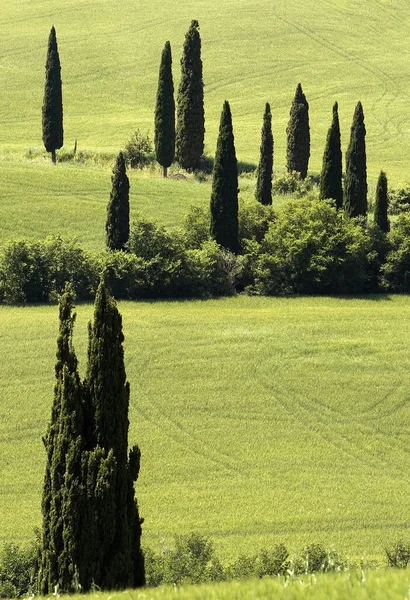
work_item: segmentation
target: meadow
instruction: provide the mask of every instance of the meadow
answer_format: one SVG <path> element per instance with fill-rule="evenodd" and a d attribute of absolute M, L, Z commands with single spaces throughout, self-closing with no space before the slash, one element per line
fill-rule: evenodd
<path fill-rule="evenodd" d="M 410 369 L 410 305 L 406 296 L 379 296 L 356 299 L 342 298 L 273 298 L 241 297 L 208 301 L 120 303 L 125 336 L 126 370 L 131 385 L 130 444 L 138 441 L 142 450 L 142 468 L 136 492 L 144 520 L 143 543 L 157 549 L 171 542 L 174 534 L 197 532 L 211 537 L 221 558 L 225 560 L 283 541 L 291 552 L 310 542 L 321 542 L 357 559 L 384 561 L 384 546 L 408 534 L 410 507 L 407 484 L 410 461 L 408 450 Z M 0 441 L 0 540 L 29 541 L 34 526 L 40 525 L 40 501 L 45 458 L 41 440 L 49 417 L 53 391 L 55 353 L 58 315 L 56 306 L 4 307 L 0 307 L 0 337 L 3 346 L 0 366 L 1 426 Z M 79 305 L 74 341 L 83 369 L 86 350 L 86 325 L 92 314 L 92 305 Z"/>

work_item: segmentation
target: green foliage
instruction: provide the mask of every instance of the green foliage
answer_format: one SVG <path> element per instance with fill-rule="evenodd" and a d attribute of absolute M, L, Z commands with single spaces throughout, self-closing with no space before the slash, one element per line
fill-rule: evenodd
<path fill-rule="evenodd" d="M 377 184 L 376 193 L 374 215 L 374 223 L 385 233 L 389 232 L 390 226 L 388 215 L 388 195 L 387 178 L 385 173 L 381 170 Z"/>
<path fill-rule="evenodd" d="M 346 170 L 344 186 L 344 200 L 343 204 L 345 212 L 351 217 L 366 216 L 368 207 L 367 202 L 367 178 L 366 155 L 365 139 L 366 133 L 363 110 L 360 100 L 355 109 L 351 130 L 350 142 L 346 154 Z"/>
<path fill-rule="evenodd" d="M 272 132 L 272 127 L 271 123 L 272 119 L 270 107 L 269 103 L 266 104 L 263 120 L 263 124 L 261 136 L 260 159 L 258 167 L 256 188 L 255 195 L 257 201 L 264 205 L 272 205 L 272 187 L 273 165 L 273 156 L 274 142 Z"/>
<path fill-rule="evenodd" d="M 205 121 L 204 112 L 204 99 L 201 51 L 201 40 L 199 32 L 199 24 L 197 20 L 192 20 L 190 27 L 185 37 L 183 52 L 181 59 L 181 76 L 177 98 L 176 154 L 177 160 L 183 168 L 190 170 L 197 167 L 204 150 Z"/>
<path fill-rule="evenodd" d="M 340 129 L 338 113 L 338 105 L 336 101 L 333 107 L 333 114 L 332 123 L 327 135 L 326 145 L 323 157 L 322 169 L 320 181 L 320 198 L 325 199 L 329 198 L 335 200 L 337 210 L 342 208 L 343 200 L 342 173 L 342 159 L 341 144 Z"/>
<path fill-rule="evenodd" d="M 387 252 L 385 261 L 381 268 L 382 276 L 382 283 L 385 289 L 388 289 L 394 292 L 406 292 L 410 291 L 410 214 L 401 214 L 398 218 L 387 235 Z"/>
<path fill-rule="evenodd" d="M 55 151 L 63 146 L 63 115 L 62 92 L 61 69 L 55 29 L 53 25 L 51 29 L 48 41 L 48 46 L 45 70 L 45 85 L 42 115 L 43 142 L 47 152 L 52 152 L 52 159 L 54 163 L 56 162 Z"/>
<path fill-rule="evenodd" d="M 307 175 L 310 152 L 309 105 L 304 94 L 300 82 L 297 87 L 290 111 L 290 116 L 286 132 L 287 134 L 287 171 L 292 172 L 294 171 L 300 174 L 301 179 L 305 179 Z"/>
<path fill-rule="evenodd" d="M 311 293 L 353 293 L 365 290 L 368 280 L 368 254 L 371 248 L 368 238 L 362 227 L 345 219 L 330 205 L 321 201 L 304 200 L 288 204 L 271 225 L 260 246 L 255 266 L 255 286 L 260 293 L 267 294 Z"/>
<path fill-rule="evenodd" d="M 404 540 L 399 540 L 393 544 L 390 548 L 385 547 L 385 552 L 388 566 L 390 567 L 404 569 L 408 567 L 410 563 L 410 544 L 403 541 Z"/>
<path fill-rule="evenodd" d="M 395 215 L 410 211 L 410 182 L 395 188 L 390 188 L 388 191 L 388 211 L 390 215 Z"/>
<path fill-rule="evenodd" d="M 197 249 L 206 241 L 210 239 L 209 216 L 209 210 L 202 207 L 197 207 L 191 206 L 185 218 L 183 227 L 185 242 L 188 248 Z"/>
<path fill-rule="evenodd" d="M 143 134 L 138 127 L 126 145 L 123 153 L 125 161 L 132 169 L 142 169 L 152 163 L 154 159 L 153 154 L 153 146 L 150 138 L 147 134 Z"/>
<path fill-rule="evenodd" d="M 213 172 L 212 192 L 210 204 L 211 218 L 210 232 L 213 238 L 218 244 L 234 253 L 239 252 L 238 225 L 238 182 L 237 165 L 232 124 L 232 118 L 229 103 L 225 100 L 222 111 Z"/>
<path fill-rule="evenodd" d="M 34 580 L 37 568 L 37 549 L 34 543 L 30 544 L 28 547 L 22 548 L 13 543 L 9 543 L 4 545 L 0 553 L 0 598 L 11 598 L 26 597 L 34 591 Z"/>
<path fill-rule="evenodd" d="M 295 172 L 289 172 L 275 177 L 272 184 L 272 193 L 280 195 L 286 195 L 295 194 L 296 197 L 303 197 L 313 190 L 313 182 L 311 178 L 307 177 L 302 180 L 299 173 Z"/>
<path fill-rule="evenodd" d="M 126 164 L 124 154 L 120 151 L 113 169 L 112 178 L 112 188 L 109 201 L 107 208 L 106 235 L 106 242 L 108 250 L 123 250 L 129 238 L 129 222 L 130 218 L 129 195 L 129 180 L 126 171 Z"/>
<path fill-rule="evenodd" d="M 239 207 L 239 216 L 238 221 L 240 246 L 243 252 L 246 252 L 246 241 L 254 241 L 258 243 L 261 243 L 267 233 L 270 223 L 274 221 L 276 214 L 271 206 L 253 202 L 251 203 L 241 203 Z"/>
<path fill-rule="evenodd" d="M 172 74 L 172 59 L 170 42 L 167 41 L 162 53 L 157 93 L 155 115 L 155 136 L 154 141 L 157 161 L 162 165 L 164 177 L 167 175 L 167 168 L 173 163 L 175 152 L 175 113 L 174 88 Z"/>

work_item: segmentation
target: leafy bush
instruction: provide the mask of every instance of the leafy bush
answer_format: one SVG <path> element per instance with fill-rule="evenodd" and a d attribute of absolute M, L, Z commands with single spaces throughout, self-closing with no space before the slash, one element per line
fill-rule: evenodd
<path fill-rule="evenodd" d="M 39 303 L 48 301 L 51 289 L 51 285 L 48 272 L 48 263 L 45 254 L 43 245 L 39 242 L 18 241 L 8 243 L 3 247 L 0 259 L 0 301 L 9 304 Z"/>
<path fill-rule="evenodd" d="M 398 540 L 391 548 L 385 548 L 385 552 L 387 560 L 388 566 L 395 568 L 406 568 L 410 563 L 410 544 L 406 543 L 402 540 Z"/>
<path fill-rule="evenodd" d="M 285 575 L 290 566 L 289 554 L 286 548 L 283 544 L 279 544 L 270 549 L 262 549 L 259 553 L 252 556 L 240 555 L 236 561 L 227 569 L 227 578 L 232 579 L 244 579 L 270 577 L 281 575 Z"/>
<path fill-rule="evenodd" d="M 261 243 L 267 233 L 269 226 L 275 219 L 275 213 L 271 206 L 265 206 L 258 202 L 254 202 L 250 203 L 240 203 L 238 219 L 239 223 L 239 238 L 242 251 L 245 251 L 246 247 L 245 242 L 251 240 Z"/>
<path fill-rule="evenodd" d="M 410 214 L 404 214 L 399 216 L 396 222 L 392 224 L 392 227 L 386 238 L 388 244 L 384 263 L 381 267 L 382 281 L 382 285 L 386 290 L 390 290 L 394 292 L 406 292 L 410 291 Z"/>
<path fill-rule="evenodd" d="M 14 544 L 5 544 L 0 555 L 0 598 L 11 598 L 25 596 L 32 590 L 37 567 L 36 552 L 36 548 L 35 543 L 23 549 Z"/>
<path fill-rule="evenodd" d="M 202 245 L 202 244 L 210 239 L 210 210 L 202 207 L 191 207 L 185 217 L 183 230 L 185 239 L 186 247 L 193 249 L 199 249 Z"/>
<path fill-rule="evenodd" d="M 294 558 L 290 566 L 290 570 L 297 574 L 305 574 L 323 572 L 337 572 L 347 570 L 350 566 L 348 561 L 340 554 L 333 550 L 327 550 L 322 544 L 312 543 L 304 548 L 301 553 Z"/>
<path fill-rule="evenodd" d="M 144 135 L 138 128 L 127 143 L 124 150 L 125 157 L 127 162 L 131 168 L 141 169 L 153 162 L 155 158 L 153 152 L 153 145 L 151 140 L 148 135 Z"/>
<path fill-rule="evenodd" d="M 388 191 L 389 209 L 389 214 L 395 215 L 410 211 L 410 182 L 406 182 L 402 187 L 397 188 L 393 188 Z"/>
<path fill-rule="evenodd" d="M 353 293 L 366 291 L 369 280 L 369 254 L 373 251 L 370 239 L 364 228 L 351 219 L 345 217 L 330 204 L 324 201 L 308 200 L 299 200 L 290 202 L 270 225 L 267 233 L 259 248 L 254 251 L 254 259 L 255 290 L 259 293 L 269 295 L 301 293 L 313 294 L 342 293 Z"/>
<path fill-rule="evenodd" d="M 312 191 L 314 183 L 310 177 L 303 179 L 300 178 L 300 174 L 296 172 L 291 172 L 289 173 L 285 173 L 274 177 L 272 184 L 272 195 L 279 195 L 294 194 L 298 197 L 302 197 L 305 196 Z"/>

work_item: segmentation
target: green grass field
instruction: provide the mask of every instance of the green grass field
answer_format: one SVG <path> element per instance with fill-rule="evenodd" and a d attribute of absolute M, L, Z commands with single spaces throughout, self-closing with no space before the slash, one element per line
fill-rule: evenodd
<path fill-rule="evenodd" d="M 100 600 L 166 600 L 170 599 L 185 600 L 270 600 L 274 598 L 278 600 L 351 600 L 395 600 L 399 599 L 408 600 L 409 596 L 410 580 L 408 571 L 372 572 L 353 572 L 334 575 L 321 575 L 291 579 L 286 582 L 281 578 L 224 583 L 220 584 L 137 590 L 131 590 L 123 592 L 99 593 L 93 593 L 91 597 Z M 82 595 L 69 596 L 74 600 L 80 600 L 89 597 Z"/>
<path fill-rule="evenodd" d="M 363 103 L 366 121 L 369 175 L 375 178 L 383 167 L 393 182 L 407 177 L 410 148 L 410 129 L 407 118 L 410 95 L 410 14 L 406 0 L 366 0 L 358 4 L 347 0 L 296 0 L 292 2 L 260 0 L 202 0 L 175 3 L 168 0 L 155 0 L 137 5 L 131 0 L 123 0 L 120 11 L 114 0 L 60 0 L 57 4 L 39 0 L 9 0 L 1 5 L 2 35 L 0 39 L 0 151 L 21 151 L 41 145 L 41 112 L 47 39 L 52 23 L 56 27 L 62 65 L 66 146 L 71 149 L 78 138 L 78 149 L 95 148 L 118 151 L 136 126 L 153 134 L 153 119 L 160 55 L 166 39 L 172 42 L 175 84 L 179 81 L 179 64 L 184 36 L 193 17 L 200 21 L 203 51 L 206 119 L 206 151 L 214 154 L 221 107 L 225 98 L 231 102 L 238 159 L 257 163 L 263 110 L 266 100 L 272 103 L 276 166 L 285 165 L 285 130 L 296 85 L 300 80 L 309 101 L 312 142 L 311 170 L 319 171 L 333 102 L 339 100 L 343 149 L 347 146 L 354 106 L 360 98 Z"/>
<path fill-rule="evenodd" d="M 209 301 L 120 303 L 124 326 L 127 374 L 131 384 L 130 443 L 138 441 L 142 449 L 142 467 L 137 493 L 144 518 L 144 544 L 158 548 L 175 534 L 196 531 L 212 537 L 223 560 L 283 541 L 292 551 L 309 542 L 323 542 L 357 559 L 364 555 L 383 561 L 383 545 L 408 534 L 410 509 L 408 489 L 410 392 L 410 304 L 408 296 L 380 296 L 361 299 L 298 298 L 285 299 L 241 297 Z M 41 440 L 49 416 L 52 398 L 57 327 L 56 306 L 15 308 L 0 307 L 0 337 L 3 357 L 0 363 L 0 481 L 0 540 L 27 540 L 40 520 L 40 498 L 45 458 Z M 86 348 L 86 324 L 93 310 L 89 304 L 78 307 L 75 344 L 83 370 Z"/>

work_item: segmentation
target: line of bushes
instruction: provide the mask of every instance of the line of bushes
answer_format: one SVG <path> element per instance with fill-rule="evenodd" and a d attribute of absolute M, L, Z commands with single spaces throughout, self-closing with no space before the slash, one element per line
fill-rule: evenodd
<path fill-rule="evenodd" d="M 140 217 L 132 224 L 127 252 L 108 252 L 92 253 L 82 249 L 76 241 L 53 237 L 40 241 L 12 241 L 0 248 L 0 302 L 8 304 L 43 303 L 55 300 L 67 281 L 71 283 L 78 300 L 91 300 L 103 273 L 115 297 L 123 299 L 213 297 L 243 292 L 266 295 L 313 294 L 348 294 L 410 291 L 410 214 L 400 214 L 387 235 L 364 219 L 351 219 L 335 209 L 332 203 L 309 198 L 291 200 L 278 212 L 257 203 L 243 204 L 239 213 L 240 254 L 236 256 L 218 246 L 210 239 L 208 210 L 195 208 L 188 214 L 183 229 L 170 231 Z"/>

